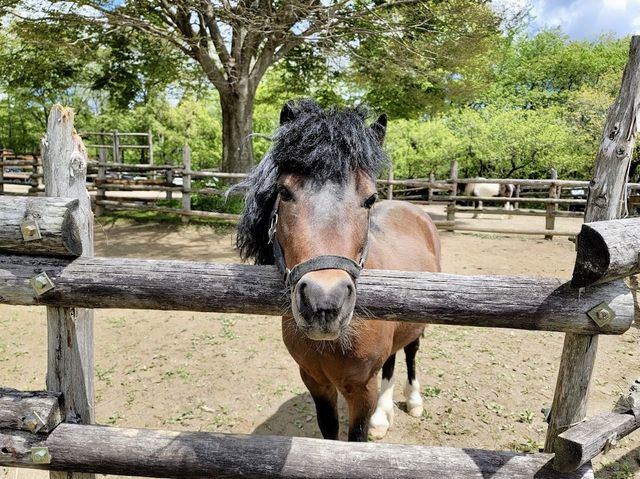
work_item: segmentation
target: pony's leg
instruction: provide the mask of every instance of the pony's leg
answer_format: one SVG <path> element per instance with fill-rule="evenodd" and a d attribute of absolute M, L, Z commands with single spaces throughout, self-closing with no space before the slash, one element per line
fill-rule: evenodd
<path fill-rule="evenodd" d="M 420 417 L 423 412 L 423 400 L 420 391 L 420 386 L 419 382 L 416 378 L 415 359 L 420 343 L 420 338 L 418 338 L 404 348 L 407 366 L 408 379 L 404 389 L 404 393 L 406 401 L 407 412 L 414 417 Z"/>
<path fill-rule="evenodd" d="M 349 413 L 349 426 L 348 441 L 366 442 L 368 440 L 369 422 L 376 405 L 378 393 L 378 381 L 377 372 L 368 379 L 367 383 L 361 384 L 348 384 L 341 386 L 340 391 L 347 402 Z"/>
<path fill-rule="evenodd" d="M 303 381 L 312 396 L 316 407 L 317 421 L 323 438 L 337 440 L 339 432 L 339 424 L 337 402 L 337 389 L 331 384 L 329 380 L 322 384 L 318 382 L 300 367 L 300 374 Z"/>
<path fill-rule="evenodd" d="M 370 424 L 369 435 L 375 439 L 382 439 L 386 434 L 389 427 L 393 424 L 394 412 L 393 391 L 394 389 L 393 378 L 395 363 L 395 354 L 392 354 L 384 364 L 382 370 L 382 381 L 377 403 L 376 409 L 369 423 Z"/>

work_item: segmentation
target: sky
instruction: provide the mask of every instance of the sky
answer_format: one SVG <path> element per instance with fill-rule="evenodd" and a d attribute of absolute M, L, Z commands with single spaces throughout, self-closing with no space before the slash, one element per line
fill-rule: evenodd
<path fill-rule="evenodd" d="M 574 40 L 591 40 L 602 34 L 612 33 L 617 37 L 621 37 L 631 34 L 640 34 L 640 0 L 494 0 L 494 4 L 517 7 L 529 4 L 531 8 L 532 20 L 530 28 L 532 34 L 545 27 L 559 27 Z"/>

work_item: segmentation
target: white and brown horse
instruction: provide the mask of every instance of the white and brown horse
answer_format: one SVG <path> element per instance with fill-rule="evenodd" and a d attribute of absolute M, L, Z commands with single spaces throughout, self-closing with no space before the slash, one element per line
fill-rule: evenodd
<path fill-rule="evenodd" d="M 361 109 L 324 110 L 309 99 L 284 106 L 271 149 L 240 187 L 247 189 L 245 208 L 239 225 L 237 243 L 242 256 L 259 264 L 275 264 L 282 272 L 291 310 L 282 319 L 282 332 L 285 345 L 299 366 L 301 376 L 315 402 L 319 427 L 325 439 L 338 439 L 339 431 L 337 404 L 338 391 L 346 400 L 349 412 L 349 441 L 366 441 L 369 435 L 382 438 L 394 418 L 393 375 L 396 352 L 404 348 L 407 362 L 408 380 L 404 391 L 409 415 L 421 416 L 423 409 L 419 383 L 416 378 L 415 359 L 424 324 L 361 319 L 357 306 L 357 280 L 362 268 L 440 271 L 440 243 L 434 223 L 422 210 L 406 202 L 377 201 L 375 178 L 388 161 L 381 147 L 387 125 L 385 115 L 369 126 L 365 122 L 365 114 Z M 382 368 L 382 391 L 378 392 L 378 374 Z"/>
<path fill-rule="evenodd" d="M 467 183 L 463 193 L 465 196 L 476 197 L 505 197 L 512 198 L 515 192 L 515 187 L 513 184 L 493 183 Z M 476 209 L 482 210 L 483 206 L 483 200 L 474 201 L 474 205 Z M 513 208 L 510 202 L 508 200 L 503 207 L 507 210 L 512 210 Z M 472 218 L 480 218 L 480 213 L 475 212 Z M 476 179 L 485 179 L 480 177 Z"/>

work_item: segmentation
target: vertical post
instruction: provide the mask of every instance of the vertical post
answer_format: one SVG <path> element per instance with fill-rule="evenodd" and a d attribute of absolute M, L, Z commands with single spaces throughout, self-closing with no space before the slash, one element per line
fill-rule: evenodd
<path fill-rule="evenodd" d="M 149 164 L 152 165 L 154 164 L 154 148 L 152 131 L 150 129 L 148 132 L 148 139 L 149 159 Z"/>
<path fill-rule="evenodd" d="M 595 167 L 585 210 L 585 222 L 611 220 L 621 216 L 623 198 L 629 165 L 635 144 L 637 106 L 640 101 L 640 36 L 633 36 L 631 42 L 629 59 L 625 69 L 620 90 L 613 107 L 609 111 L 596 161 Z M 597 349 L 598 336 L 567 333 L 565 339 L 551 412 L 545 447 L 545 452 L 555 452 L 555 442 L 558 435 L 574 424 L 584 419 L 586 415 L 587 397 Z"/>
<path fill-rule="evenodd" d="M 546 207 L 545 228 L 547 230 L 554 230 L 555 224 L 556 213 L 558 209 L 558 203 L 548 203 Z M 558 197 L 559 189 L 556 184 L 551 184 L 548 191 L 548 198 L 552 199 L 556 199 Z M 555 168 L 551 168 L 550 173 L 550 179 L 557 180 L 557 171 Z M 554 235 L 545 235 L 545 240 L 552 240 Z"/>
<path fill-rule="evenodd" d="M 433 187 L 435 183 L 435 174 L 431 171 L 429 178 L 430 184 L 429 186 L 427 199 L 429 203 L 430 205 L 433 199 Z"/>
<path fill-rule="evenodd" d="M 169 169 L 165 170 L 166 179 L 166 183 L 169 188 L 173 187 L 173 171 L 172 169 Z M 172 200 L 173 197 L 171 189 L 167 189 L 166 194 L 166 200 Z"/>
<path fill-rule="evenodd" d="M 394 177 L 393 164 L 392 161 L 389 165 L 388 178 L 389 184 L 388 182 L 387 197 L 388 201 L 393 199 L 393 184 L 392 184 Z"/>
<path fill-rule="evenodd" d="M 64 413 L 67 421 L 88 424 L 95 422 L 95 411 L 93 334 L 93 309 L 47 307 L 48 335 L 48 366 L 46 382 L 48 390 L 62 392 L 64 396 Z M 42 142 L 45 195 L 52 197 L 78 198 L 80 204 L 75 213 L 83 249 L 83 256 L 93 256 L 93 220 L 89 195 L 86 188 L 87 153 L 82 141 L 73 128 L 73 110 L 55 104 L 49 115 L 47 133 Z M 94 474 L 64 473 L 51 472 L 51 479 L 85 479 L 94 478 Z"/>
<path fill-rule="evenodd" d="M 183 175 L 182 208 L 183 212 L 191 212 L 191 177 L 190 173 L 191 169 L 191 151 L 189 145 L 184 145 L 183 150 Z M 189 223 L 189 215 L 182 215 L 182 223 Z"/>
<path fill-rule="evenodd" d="M 106 180 L 107 148 L 99 148 L 98 153 L 98 162 L 97 175 L 95 184 L 96 188 L 96 194 L 95 198 L 96 202 L 95 207 L 95 216 L 101 216 L 104 212 L 104 207 L 99 202 L 106 199 L 106 191 L 104 187 Z"/>
<path fill-rule="evenodd" d="M 4 194 L 4 163 L 5 157 L 4 150 L 0 150 L 0 194 Z"/>
<path fill-rule="evenodd" d="M 515 198 L 519 198 L 521 193 L 521 185 L 519 184 L 515 186 L 515 190 L 514 195 Z M 514 201 L 513 204 L 513 208 L 514 210 L 518 210 L 519 208 L 519 203 L 518 201 Z"/>
<path fill-rule="evenodd" d="M 116 163 L 120 163 L 120 155 L 119 136 L 118 131 L 114 131 L 112 132 L 113 154 L 113 161 Z"/>
<path fill-rule="evenodd" d="M 450 177 L 449 181 L 451 189 L 450 195 L 455 196 L 457 195 L 457 190 L 458 182 L 457 184 L 458 174 L 458 165 L 457 160 L 452 160 L 450 167 Z M 455 222 L 455 217 L 456 201 L 452 200 L 447 206 L 447 221 L 451 221 Z M 453 231 L 455 227 L 450 227 L 452 228 L 447 228 L 448 230 Z"/>

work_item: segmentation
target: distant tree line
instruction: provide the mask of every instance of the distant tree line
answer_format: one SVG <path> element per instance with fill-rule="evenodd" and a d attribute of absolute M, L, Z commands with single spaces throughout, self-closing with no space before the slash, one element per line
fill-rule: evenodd
<path fill-rule="evenodd" d="M 81 0 L 73 10 L 54 0 L 45 13 L 30 11 L 32 3 L 15 0 L 0 0 L 0 69 L 0 147 L 26 152 L 35 149 L 45 126 L 47 111 L 55 101 L 74 106 L 80 130 L 154 131 L 157 162 L 179 162 L 179 150 L 186 142 L 191 146 L 195 166 L 245 172 L 262 156 L 270 144 L 263 137 L 249 137 L 252 132 L 270 134 L 277 125 L 278 111 L 285 100 L 310 95 L 325 105 L 366 104 L 391 116 L 387 145 L 397 177 L 446 176 L 450 160 L 457 159 L 464 176 L 544 177 L 552 166 L 564 177 L 587 178 L 597 149 L 606 112 L 615 97 L 627 56 L 628 40 L 602 37 L 590 42 L 572 41 L 559 30 L 543 31 L 534 36 L 526 35 L 527 11 L 497 11 L 483 0 L 428 1 L 390 0 L 357 1 L 296 1 L 139 0 L 108 4 L 94 0 Z"/>

